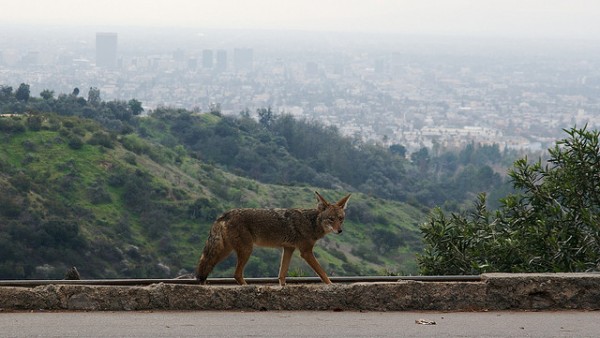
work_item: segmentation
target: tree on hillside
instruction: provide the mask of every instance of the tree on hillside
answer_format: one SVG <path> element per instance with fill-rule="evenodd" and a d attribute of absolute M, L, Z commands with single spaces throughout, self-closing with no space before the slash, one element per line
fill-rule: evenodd
<path fill-rule="evenodd" d="M 545 166 L 541 160 L 530 164 L 526 158 L 517 160 L 509 173 L 513 186 L 519 192 L 510 194 L 501 200 L 501 207 L 497 212 L 487 210 L 485 194 L 480 196 L 472 210 L 466 213 L 445 215 L 440 209 L 435 209 L 421 229 L 424 236 L 425 250 L 418 258 L 421 272 L 425 274 L 474 274 L 486 272 L 567 272 L 600 270 L 600 165 L 599 131 L 589 131 L 585 128 L 565 130 L 569 137 L 557 142 L 554 148 L 549 149 L 550 158 Z"/>
<path fill-rule="evenodd" d="M 47 89 L 46 89 L 41 92 L 40 93 L 40 97 L 41 97 L 45 100 L 49 100 L 53 99 L 54 95 L 54 91 Z"/>
<path fill-rule="evenodd" d="M 390 152 L 398 155 L 403 158 L 407 155 L 406 154 L 407 150 L 405 146 L 398 144 L 394 144 L 390 146 L 388 148 Z"/>
<path fill-rule="evenodd" d="M 98 88 L 94 87 L 90 87 L 88 93 L 88 101 L 87 99 L 88 104 L 90 104 L 96 106 L 100 104 L 101 102 L 100 91 Z"/>
<path fill-rule="evenodd" d="M 12 86 L 6 86 L 2 85 L 1 87 L 0 85 L 0 99 L 6 99 L 12 96 L 12 92 L 13 90 Z"/>
<path fill-rule="evenodd" d="M 273 121 L 275 117 L 271 109 L 271 107 L 267 108 L 263 108 L 257 109 L 257 114 L 259 119 L 259 123 L 264 126 L 266 127 L 270 126 Z"/>
<path fill-rule="evenodd" d="M 15 98 L 20 101 L 24 101 L 25 102 L 29 100 L 30 96 L 30 88 L 29 84 L 21 83 L 19 87 L 15 93 Z"/>
<path fill-rule="evenodd" d="M 418 167 L 420 172 L 425 173 L 427 172 L 429 165 L 431 159 L 429 153 L 428 148 L 424 147 L 423 146 L 420 150 L 411 154 L 411 159 L 414 164 Z"/>
<path fill-rule="evenodd" d="M 135 99 L 132 99 L 128 101 L 128 103 L 130 110 L 133 115 L 140 115 L 144 110 L 144 109 L 141 102 Z"/>

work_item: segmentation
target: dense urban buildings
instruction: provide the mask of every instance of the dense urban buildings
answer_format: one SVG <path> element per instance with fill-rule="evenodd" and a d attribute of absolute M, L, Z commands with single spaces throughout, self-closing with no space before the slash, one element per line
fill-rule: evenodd
<path fill-rule="evenodd" d="M 33 96 L 45 89 L 68 94 L 75 88 L 99 88 L 103 100 L 140 100 L 148 112 L 162 105 L 204 112 L 218 104 L 224 114 L 238 115 L 241 111 L 269 107 L 278 114 L 285 113 L 337 126 L 344 134 L 385 145 L 402 144 L 411 152 L 426 147 L 437 149 L 461 147 L 470 142 L 496 143 L 503 147 L 531 150 L 545 149 L 563 134 L 562 129 L 586 124 L 600 128 L 600 61 L 597 57 L 599 47 L 584 41 L 551 41 L 418 37 L 330 33 L 155 30 L 124 30 L 117 33 L 77 32 L 53 32 L 50 36 L 38 32 L 16 31 L 0 42 L 0 84 L 16 87 L 23 82 L 30 85 Z"/>

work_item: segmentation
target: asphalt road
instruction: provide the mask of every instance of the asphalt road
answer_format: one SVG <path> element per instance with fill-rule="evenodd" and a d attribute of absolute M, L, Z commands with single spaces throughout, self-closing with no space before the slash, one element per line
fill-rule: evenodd
<path fill-rule="evenodd" d="M 229 337 L 398 337 L 597 337 L 600 333 L 600 312 L 565 311 L 557 312 L 454 312 L 450 313 L 432 312 L 282 312 L 275 311 L 263 312 L 157 312 L 0 312 L 0 337 Z M 435 322 L 435 325 L 418 324 L 419 319 L 425 322 Z"/>

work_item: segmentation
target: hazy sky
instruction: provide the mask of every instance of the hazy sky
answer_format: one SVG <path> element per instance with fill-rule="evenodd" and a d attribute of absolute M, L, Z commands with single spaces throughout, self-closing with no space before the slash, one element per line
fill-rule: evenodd
<path fill-rule="evenodd" d="M 458 35 L 544 37 L 600 39 L 600 0 L 344 0 L 112 0 L 92 1 L 70 0 L 0 0 L 0 23 L 37 24 L 56 24 L 106 26 L 122 25 L 145 26 L 186 26 L 204 28 L 242 28 L 352 31 Z"/>

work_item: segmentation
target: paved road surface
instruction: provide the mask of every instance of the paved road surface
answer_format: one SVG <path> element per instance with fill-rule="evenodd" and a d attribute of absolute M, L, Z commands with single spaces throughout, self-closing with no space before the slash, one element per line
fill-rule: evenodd
<path fill-rule="evenodd" d="M 12 313 L 0 312 L 0 337 L 213 337 L 239 337 L 243 336 L 262 337 L 598 337 L 600 333 L 600 312 L 563 311 L 559 312 L 458 312 L 451 313 L 431 312 L 285 312 L 158 312 L 52 312 Z M 415 320 L 435 321 L 436 325 L 421 325 Z"/>

